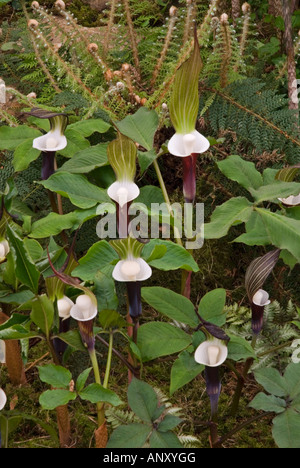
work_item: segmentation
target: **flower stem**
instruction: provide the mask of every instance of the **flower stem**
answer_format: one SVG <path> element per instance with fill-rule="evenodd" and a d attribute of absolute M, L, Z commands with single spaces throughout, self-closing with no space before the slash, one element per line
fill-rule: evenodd
<path fill-rule="evenodd" d="M 90 358 L 94 372 L 95 382 L 101 385 L 101 381 L 98 363 L 96 354 L 95 349 L 93 349 L 89 351 Z M 103 403 L 99 402 L 95 405 L 97 406 L 97 411 L 98 425 L 99 427 L 105 422 L 104 405 Z"/>
<path fill-rule="evenodd" d="M 157 160 L 154 160 L 153 164 L 155 169 L 160 186 L 164 197 L 165 202 L 167 206 L 170 216 L 172 216 L 174 220 L 175 219 L 173 210 L 172 209 L 169 197 L 166 188 L 160 169 Z M 174 224 L 174 234 L 175 240 L 177 244 L 182 246 L 182 243 L 180 233 L 177 227 Z"/>
<path fill-rule="evenodd" d="M 111 330 L 110 332 L 109 339 L 109 343 L 107 360 L 106 369 L 104 378 L 103 387 L 106 388 L 108 387 L 108 382 L 110 374 L 111 365 L 113 348 L 113 334 Z"/>

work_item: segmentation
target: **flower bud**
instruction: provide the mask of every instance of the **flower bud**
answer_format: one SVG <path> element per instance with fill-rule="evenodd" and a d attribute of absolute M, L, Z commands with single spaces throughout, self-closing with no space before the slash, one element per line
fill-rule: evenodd
<path fill-rule="evenodd" d="M 171 6 L 169 10 L 169 13 L 170 17 L 174 17 L 177 13 L 177 8 L 175 6 Z"/>
<path fill-rule="evenodd" d="M 58 0 L 55 2 L 55 6 L 59 9 L 65 10 L 65 4 L 63 0 Z"/>
<path fill-rule="evenodd" d="M 226 24 L 228 23 L 228 15 L 225 13 L 223 13 L 220 18 L 221 24 L 225 25 Z"/>
<path fill-rule="evenodd" d="M 30 19 L 27 24 L 30 29 L 33 29 L 38 28 L 39 24 L 37 20 L 33 19 Z"/>
<path fill-rule="evenodd" d="M 34 9 L 38 9 L 40 6 L 38 2 L 37 1 L 33 1 L 31 4 L 31 7 Z"/>

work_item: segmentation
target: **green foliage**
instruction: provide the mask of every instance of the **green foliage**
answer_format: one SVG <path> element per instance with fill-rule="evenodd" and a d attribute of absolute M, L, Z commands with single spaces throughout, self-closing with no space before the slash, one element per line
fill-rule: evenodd
<path fill-rule="evenodd" d="M 254 372 L 255 377 L 259 384 L 263 386 L 265 390 L 269 394 L 261 393 L 257 394 L 250 404 L 250 406 L 258 410 L 269 411 L 278 415 L 273 420 L 273 426 L 272 430 L 273 436 L 279 448 L 295 448 L 299 447 L 299 429 L 300 425 L 299 406 L 299 391 L 300 365 L 292 363 L 285 370 L 282 376 L 278 370 L 271 368 L 267 368 Z"/>
<path fill-rule="evenodd" d="M 154 389 L 148 384 L 137 379 L 133 379 L 128 388 L 128 401 L 132 411 L 131 413 L 109 413 L 110 420 L 115 421 L 115 429 L 108 443 L 107 448 L 137 448 L 141 447 L 160 448 L 166 447 L 171 448 L 178 448 L 183 447 L 177 437 L 172 431 L 176 426 L 182 422 L 178 416 L 171 414 L 169 409 L 159 401 L 158 396 Z M 125 425 L 120 423 L 121 418 L 128 423 Z"/>

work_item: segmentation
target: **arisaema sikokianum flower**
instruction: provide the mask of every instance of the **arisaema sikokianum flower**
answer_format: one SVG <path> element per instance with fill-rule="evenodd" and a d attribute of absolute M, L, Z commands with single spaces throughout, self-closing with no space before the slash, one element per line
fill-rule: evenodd
<path fill-rule="evenodd" d="M 260 257 L 253 260 L 247 269 L 245 277 L 245 284 L 247 293 L 251 308 L 252 314 L 251 327 L 254 335 L 257 336 L 263 328 L 265 307 L 270 304 L 269 293 L 263 289 L 263 285 L 277 263 L 280 253 L 280 249 L 275 249 Z"/>
<path fill-rule="evenodd" d="M 129 315 L 135 325 L 136 325 L 135 330 L 138 328 L 138 320 L 142 313 L 141 296 L 141 286 L 142 282 L 150 278 L 152 274 L 152 269 L 148 264 L 141 256 L 142 250 L 145 245 L 134 238 L 129 236 L 128 238 L 124 239 L 113 240 L 110 243 L 119 255 L 120 259 L 114 268 L 112 275 L 116 281 L 126 283 L 129 309 Z"/>
<path fill-rule="evenodd" d="M 176 132 L 170 140 L 168 144 L 168 150 L 173 155 L 183 158 L 183 168 L 184 172 L 183 181 L 183 188 L 185 200 L 188 204 L 194 202 L 196 191 L 196 167 L 197 155 L 208 150 L 210 143 L 203 135 L 196 130 L 196 124 L 199 108 L 199 93 L 198 89 L 199 83 L 199 77 L 202 67 L 202 62 L 196 29 L 195 28 L 194 43 L 194 49 L 192 54 L 189 59 L 185 61 L 177 71 L 175 78 L 169 106 L 170 117 Z"/>
<path fill-rule="evenodd" d="M 221 330 L 221 333 L 215 333 L 221 338 L 218 338 L 205 331 L 207 339 L 198 346 L 193 357 L 197 363 L 205 366 L 205 372 L 206 390 L 210 399 L 211 407 L 211 416 L 212 420 L 215 420 L 218 412 L 218 405 L 221 389 L 221 382 L 219 372 L 220 366 L 226 361 L 228 354 L 227 344 L 229 339 Z M 214 325 L 212 329 L 217 329 Z"/>
<path fill-rule="evenodd" d="M 42 119 L 48 119 L 50 124 L 50 130 L 45 134 L 33 140 L 33 148 L 34 148 L 42 152 L 42 181 L 47 179 L 55 172 L 55 158 L 56 152 L 64 149 L 67 145 L 67 139 L 64 133 L 68 123 L 68 116 L 64 113 L 56 113 L 37 108 L 34 108 L 26 114 Z"/>
<path fill-rule="evenodd" d="M 128 234 L 128 226 L 129 222 L 128 217 L 128 208 L 130 203 L 139 196 L 140 191 L 135 181 L 137 152 L 137 148 L 134 142 L 129 138 L 118 132 L 117 138 L 110 143 L 107 150 L 108 160 L 116 176 L 116 181 L 110 185 L 107 191 L 109 197 L 117 203 L 118 229 L 119 233 L 119 237 L 125 238 Z"/>

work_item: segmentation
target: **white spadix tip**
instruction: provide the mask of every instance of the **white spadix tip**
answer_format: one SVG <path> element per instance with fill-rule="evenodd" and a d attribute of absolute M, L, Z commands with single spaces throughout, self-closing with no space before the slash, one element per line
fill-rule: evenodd
<path fill-rule="evenodd" d="M 71 308 L 70 314 L 73 318 L 79 321 L 83 321 L 92 320 L 97 314 L 97 305 L 93 303 L 92 299 L 86 294 L 84 294 L 77 297 L 75 305 Z"/>
<path fill-rule="evenodd" d="M 183 142 L 185 150 L 186 153 L 190 155 L 193 153 L 194 148 L 196 140 L 196 136 L 193 134 L 187 134 L 183 136 Z"/>
<path fill-rule="evenodd" d="M 57 147 L 58 143 L 58 142 L 55 138 L 51 137 L 48 137 L 45 143 L 46 145 L 46 149 L 51 150 L 51 149 L 55 149 Z"/>
<path fill-rule="evenodd" d="M 128 192 L 127 188 L 123 187 L 121 187 L 117 190 L 116 194 L 118 198 L 118 202 L 121 207 L 123 207 L 127 202 L 128 204 L 128 196 L 129 192 Z"/>
<path fill-rule="evenodd" d="M 214 365 L 218 362 L 220 351 L 218 346 L 211 345 L 213 346 L 208 346 L 207 351 L 208 359 L 209 363 L 212 367 Z"/>
<path fill-rule="evenodd" d="M 136 281 L 136 279 L 141 270 L 141 266 L 140 265 L 137 261 L 133 261 L 127 260 L 126 262 L 125 260 L 121 267 L 121 271 L 123 275 L 128 277 L 128 281 Z"/>

